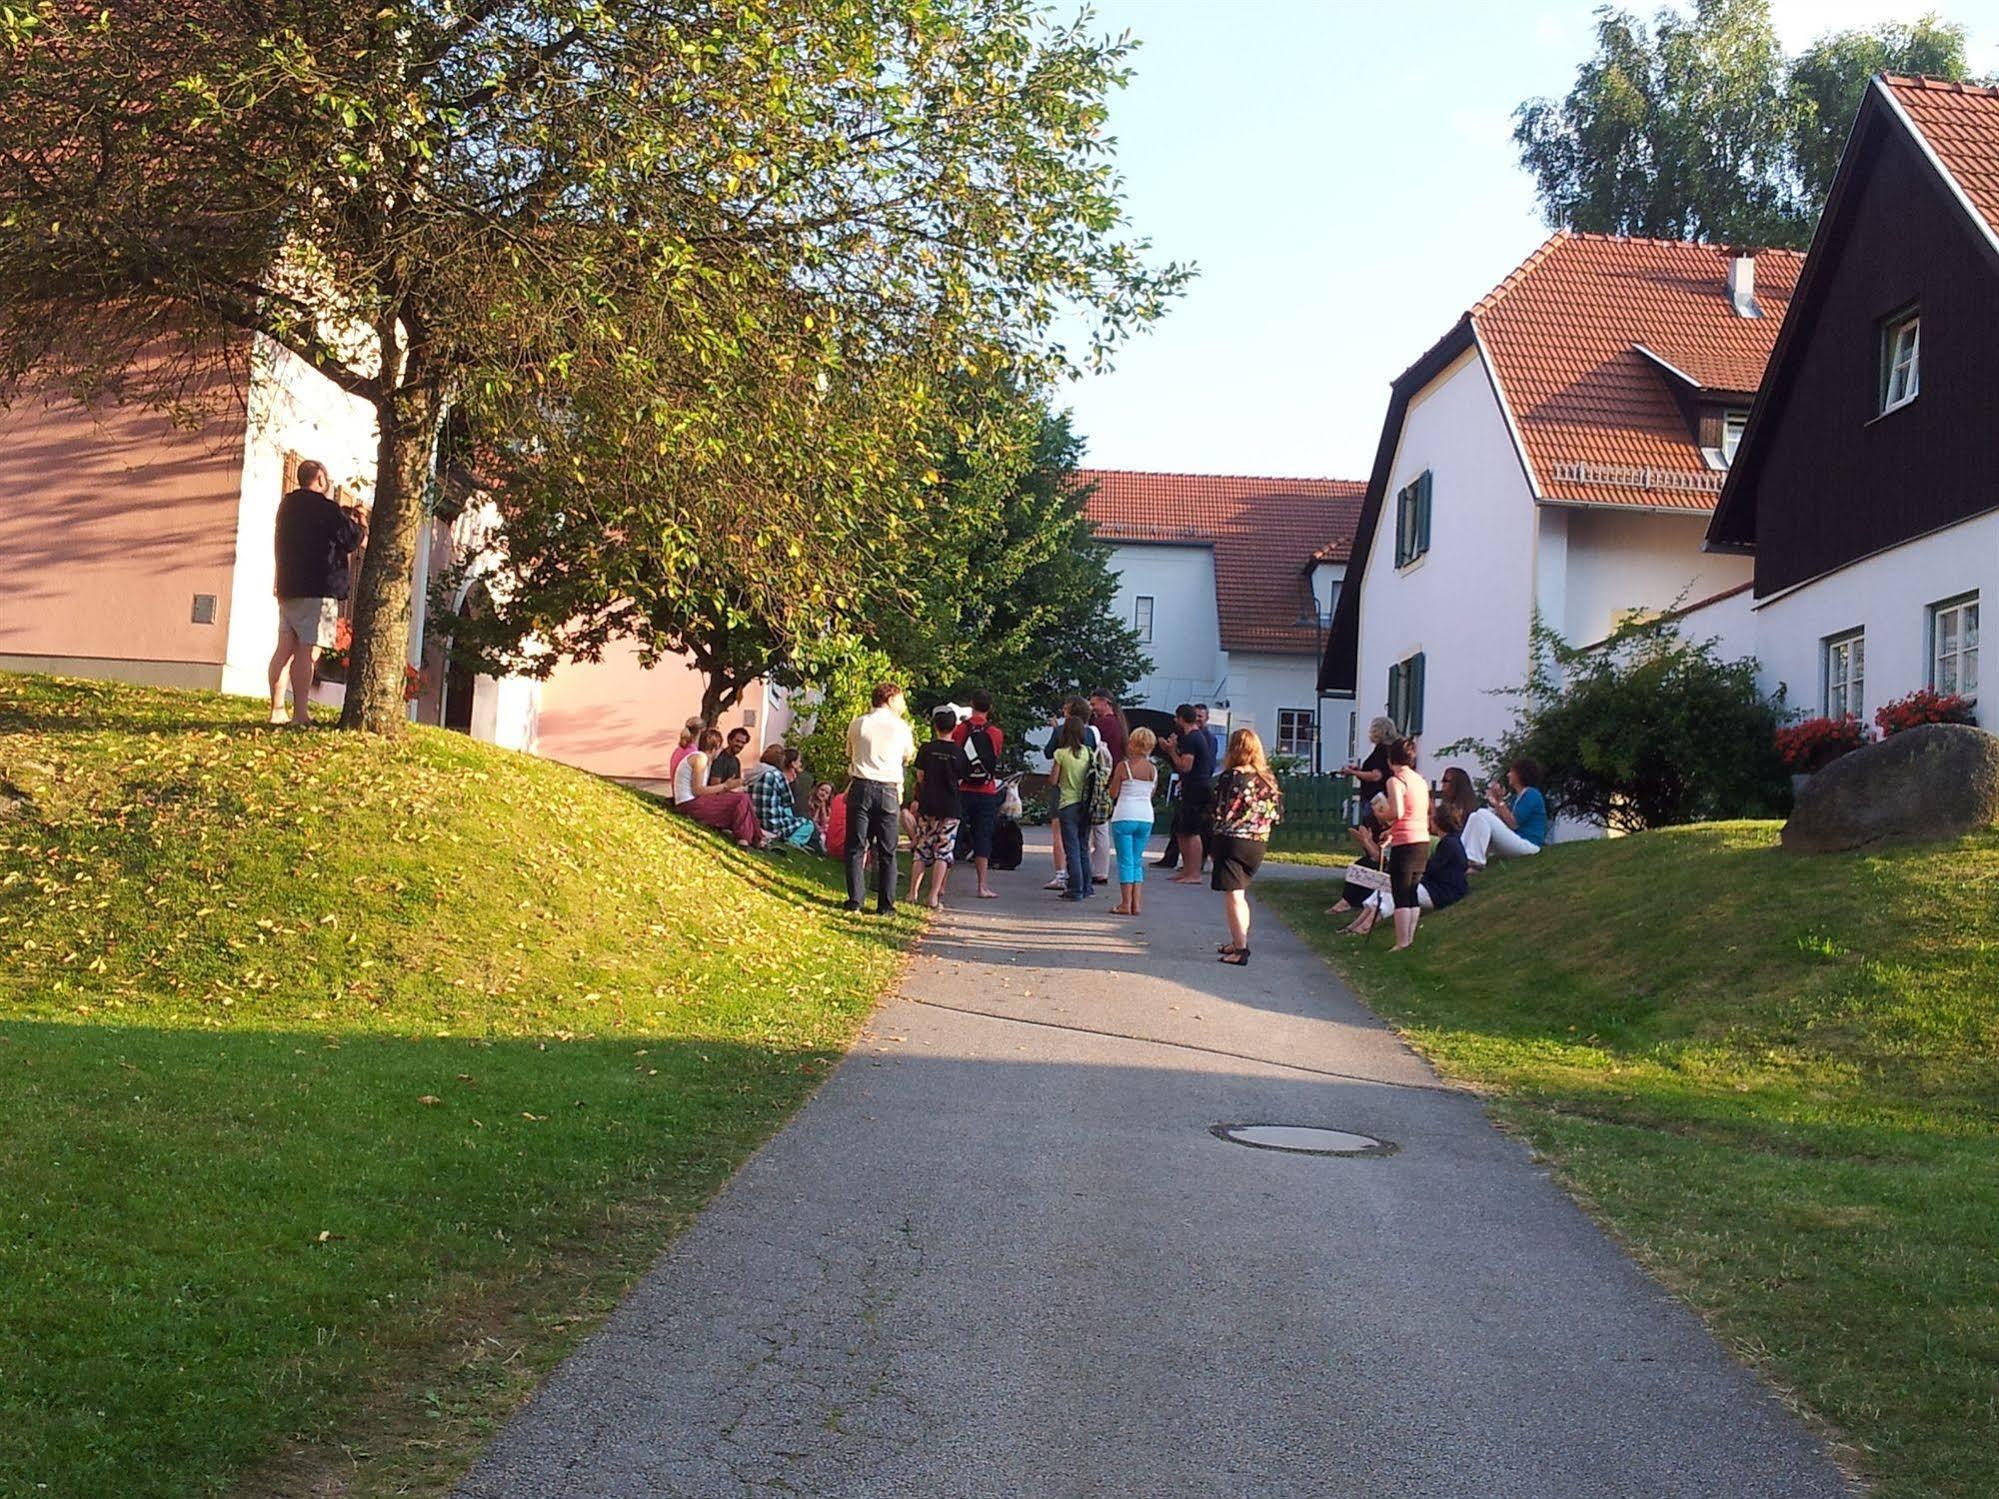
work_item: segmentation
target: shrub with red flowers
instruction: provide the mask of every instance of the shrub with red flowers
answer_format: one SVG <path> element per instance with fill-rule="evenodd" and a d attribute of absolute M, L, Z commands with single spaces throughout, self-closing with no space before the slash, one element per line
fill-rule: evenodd
<path fill-rule="evenodd" d="M 1883 705 L 1874 716 L 1884 738 L 1925 724 L 1974 724 L 1975 720 L 1972 700 L 1955 693 L 1942 693 L 1926 687 Z"/>
<path fill-rule="evenodd" d="M 334 645 L 320 654 L 315 665 L 315 675 L 320 682 L 345 683 L 350 669 L 350 655 L 352 644 L 352 623 L 344 618 L 339 621 Z M 428 672 L 406 664 L 403 697 L 406 702 L 418 700 L 429 688 L 431 680 Z"/>
<path fill-rule="evenodd" d="M 1807 719 L 1779 730 L 1776 736 L 1778 756 L 1794 775 L 1815 773 L 1833 760 L 1872 741 L 1872 734 L 1857 716 L 1848 714 L 1837 718 L 1824 716 Z"/>

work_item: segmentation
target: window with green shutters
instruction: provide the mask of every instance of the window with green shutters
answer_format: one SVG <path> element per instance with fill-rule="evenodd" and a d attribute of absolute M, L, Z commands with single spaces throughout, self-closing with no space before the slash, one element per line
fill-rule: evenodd
<path fill-rule="evenodd" d="M 1403 567 L 1425 554 L 1430 544 L 1432 497 L 1432 474 L 1427 470 L 1398 493 L 1396 499 L 1396 566 Z"/>
<path fill-rule="evenodd" d="M 1388 689 L 1388 716 L 1409 736 L 1419 735 L 1423 731 L 1425 655 L 1420 652 L 1390 667 Z"/>

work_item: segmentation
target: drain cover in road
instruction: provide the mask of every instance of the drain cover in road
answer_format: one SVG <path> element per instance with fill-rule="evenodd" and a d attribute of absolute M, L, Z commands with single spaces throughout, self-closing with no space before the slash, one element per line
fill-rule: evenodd
<path fill-rule="evenodd" d="M 1378 1155 L 1392 1153 L 1396 1147 L 1392 1143 L 1365 1135 L 1327 1128 L 1268 1124 L 1215 1125 L 1212 1131 L 1218 1138 L 1258 1148 L 1295 1153 L 1343 1156 Z"/>

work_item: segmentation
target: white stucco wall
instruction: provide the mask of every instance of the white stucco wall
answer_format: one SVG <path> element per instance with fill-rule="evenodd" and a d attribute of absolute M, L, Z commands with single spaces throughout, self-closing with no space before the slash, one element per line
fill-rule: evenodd
<path fill-rule="evenodd" d="M 1559 599 L 1543 588 L 1542 613 L 1572 645 L 1590 645 L 1609 635 L 1620 615 L 1629 610 L 1660 611 L 1707 597 L 1750 579 L 1752 560 L 1740 556 L 1702 553 L 1701 545 L 1709 518 L 1707 513 L 1649 512 L 1564 507 L 1560 522 L 1565 533 L 1566 575 Z M 1544 533 L 1552 534 L 1558 521 L 1546 506 Z"/>
<path fill-rule="evenodd" d="M 366 500 L 373 500 L 377 443 L 374 408 L 340 390 L 293 355 L 260 338 L 253 354 L 227 645 L 221 684 L 223 691 L 261 697 L 268 689 L 266 674 L 276 639 L 277 607 L 273 592 L 275 567 L 273 541 L 276 509 L 283 492 L 284 454 L 288 450 L 326 464 L 334 488 L 347 487 Z"/>
<path fill-rule="evenodd" d="M 1680 617 L 1676 625 L 1682 637 L 1694 642 L 1711 641 L 1721 659 L 1728 661 L 1757 655 L 1756 619 L 1751 591 L 1744 589 L 1703 607 L 1689 611 Z"/>
<path fill-rule="evenodd" d="M 1119 578 L 1115 609 L 1126 624 L 1133 622 L 1136 600 L 1143 595 L 1154 599 L 1152 639 L 1142 647 L 1153 662 L 1153 671 L 1130 687 L 1127 702 L 1170 712 L 1180 702 L 1213 701 L 1227 671 L 1220 643 L 1213 553 L 1204 546 L 1115 544 L 1109 565 Z"/>
<path fill-rule="evenodd" d="M 1227 703 L 1229 727 L 1254 727 L 1270 752 L 1275 754 L 1279 709 L 1316 710 L 1317 661 L 1314 657 L 1232 651 L 1228 656 L 1224 697 Z M 1343 758 L 1344 738 L 1329 752 L 1328 765 L 1335 769 Z"/>
<path fill-rule="evenodd" d="M 1419 651 L 1425 653 L 1424 767 L 1431 771 L 1435 749 L 1463 737 L 1494 741 L 1511 721 L 1510 703 L 1490 693 L 1522 683 L 1527 672 L 1536 565 L 1536 510 L 1491 380 L 1479 352 L 1473 348 L 1409 402 L 1361 589 L 1357 693 L 1351 708 L 1362 724 L 1385 711 L 1389 668 Z M 1431 549 L 1404 570 L 1395 568 L 1395 494 L 1427 469 L 1433 474 Z M 1344 749 L 1344 709 L 1327 733 L 1329 759 Z"/>
<path fill-rule="evenodd" d="M 1999 511 L 1993 511 L 1881 553 L 1760 603 L 1755 610 L 1754 639 L 1766 692 L 1785 688 L 1788 707 L 1809 716 L 1823 713 L 1823 641 L 1829 636 L 1860 627 L 1866 632 L 1862 716 L 1869 721 L 1880 705 L 1928 685 L 1930 605 L 1977 591 L 1983 604 L 1999 595 Z M 1998 691 L 1984 685 L 1976 717 L 1983 728 L 1999 731 Z M 1994 667 L 1981 658 L 1981 678 L 1989 682 Z"/>

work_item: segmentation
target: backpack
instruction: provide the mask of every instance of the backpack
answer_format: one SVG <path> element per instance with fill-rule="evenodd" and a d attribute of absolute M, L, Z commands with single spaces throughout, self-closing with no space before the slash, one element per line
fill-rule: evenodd
<path fill-rule="evenodd" d="M 995 826 L 992 850 L 989 865 L 990 869 L 1005 871 L 1018 869 L 1022 863 L 1024 839 L 1019 825 L 1011 820 L 1003 819 Z"/>
<path fill-rule="evenodd" d="M 1111 817 L 1112 805 L 1109 789 L 1114 769 L 1108 748 L 1100 736 L 1094 750 L 1092 766 L 1085 785 L 1091 825 L 1108 823 Z"/>
<path fill-rule="evenodd" d="M 960 787 L 983 788 L 992 785 L 998 778 L 999 761 L 992 727 L 990 723 L 984 725 L 969 725 L 964 746 L 967 764 L 960 774 Z"/>

